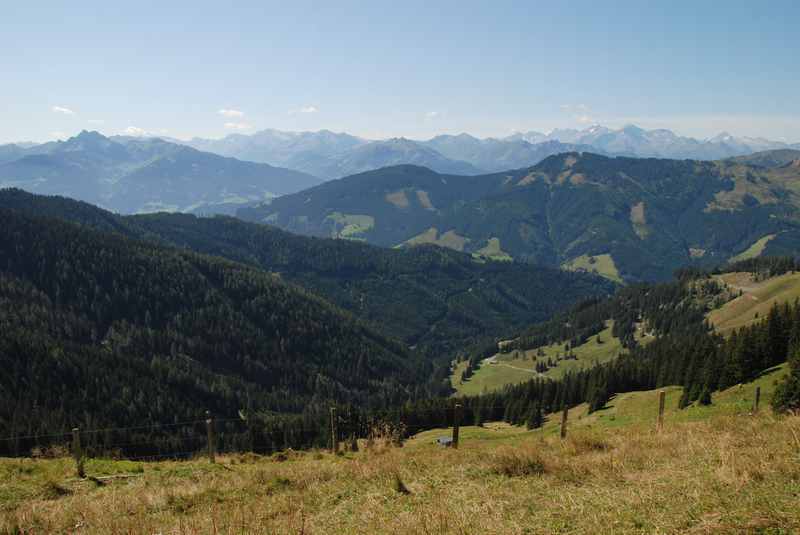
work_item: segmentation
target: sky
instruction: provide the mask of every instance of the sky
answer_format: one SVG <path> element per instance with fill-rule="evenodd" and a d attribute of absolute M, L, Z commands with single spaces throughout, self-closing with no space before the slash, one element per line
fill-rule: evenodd
<path fill-rule="evenodd" d="M 680 134 L 704 138 L 724 132 L 800 143 L 800 38 L 797 33 L 800 5 L 797 1 L 561 1 L 348 1 L 116 2 L 85 0 L 78 2 L 14 2 L 0 20 L 0 142 L 39 141 L 69 137 L 86 128 L 107 134 L 158 135 L 184 139 L 254 132 L 260 129 L 344 131 L 372 139 L 392 137 L 428 138 L 438 134 L 467 132 L 479 136 L 505 136 L 517 131 L 583 128 L 595 123 L 617 128 L 631 123 L 646 128 L 669 128 Z"/>

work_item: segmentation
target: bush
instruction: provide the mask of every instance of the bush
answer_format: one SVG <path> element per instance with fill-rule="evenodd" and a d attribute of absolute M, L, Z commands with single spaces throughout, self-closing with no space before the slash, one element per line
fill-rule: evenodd
<path fill-rule="evenodd" d="M 395 491 L 401 494 L 407 495 L 411 493 L 402 480 L 398 472 L 394 472 L 392 480 L 392 486 Z"/>
<path fill-rule="evenodd" d="M 574 433 L 569 436 L 568 441 L 573 447 L 576 454 L 580 454 L 589 452 L 606 451 L 610 450 L 611 446 L 602 437 L 591 434 L 579 433 Z"/>
<path fill-rule="evenodd" d="M 490 464 L 490 468 L 493 473 L 510 477 L 518 477 L 536 475 L 542 475 L 545 471 L 545 466 L 543 461 L 538 453 L 516 449 L 509 449 L 495 454 L 491 459 Z"/>
<path fill-rule="evenodd" d="M 54 480 L 47 480 L 44 484 L 41 492 L 42 496 L 46 499 L 56 499 L 72 494 L 71 490 L 63 486 Z"/>

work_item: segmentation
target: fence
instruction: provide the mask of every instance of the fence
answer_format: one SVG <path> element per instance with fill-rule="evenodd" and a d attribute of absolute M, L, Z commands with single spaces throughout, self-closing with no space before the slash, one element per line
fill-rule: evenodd
<path fill-rule="evenodd" d="M 358 438 L 372 438 L 377 431 L 401 443 L 404 438 L 419 432 L 444 427 L 443 422 L 452 429 L 451 439 L 446 444 L 454 448 L 459 448 L 463 408 L 461 403 L 456 402 L 450 407 L 428 409 L 436 417 L 420 423 L 419 418 L 404 421 L 398 416 L 378 419 L 347 414 L 343 417 L 336 407 L 331 407 L 327 425 L 304 426 L 289 422 L 278 423 L 261 420 L 251 421 L 241 415 L 230 418 L 216 418 L 207 412 L 206 418 L 169 423 L 84 430 L 77 427 L 62 433 L 0 437 L 0 453 L 13 454 L 42 452 L 54 447 L 64 451 L 69 450 L 75 459 L 78 473 L 83 478 L 83 461 L 89 457 L 110 458 L 122 458 L 135 461 L 173 459 L 184 459 L 204 454 L 213 464 L 219 454 L 250 452 L 261 454 L 267 454 L 292 447 L 296 449 L 326 447 L 333 453 L 338 453 L 342 442 L 353 442 Z M 666 392 L 662 389 L 658 394 L 656 424 L 656 431 L 663 431 Z M 561 411 L 560 438 L 566 439 L 569 407 L 565 406 Z M 752 411 L 759 411 L 760 387 L 756 387 Z M 507 407 L 481 407 L 481 410 L 500 411 Z M 427 411 L 418 411 L 417 416 Z"/>

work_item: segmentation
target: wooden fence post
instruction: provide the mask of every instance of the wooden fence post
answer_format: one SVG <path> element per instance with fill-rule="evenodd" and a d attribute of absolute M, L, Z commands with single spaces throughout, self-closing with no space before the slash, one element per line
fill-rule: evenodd
<path fill-rule="evenodd" d="M 330 410 L 331 439 L 331 453 L 336 454 L 338 451 L 338 435 L 337 424 L 336 407 L 331 407 Z"/>
<path fill-rule="evenodd" d="M 665 407 L 665 390 L 660 390 L 659 393 L 659 403 L 657 423 L 657 427 L 660 432 L 663 428 L 663 419 Z"/>
<path fill-rule="evenodd" d="M 77 477 L 84 478 L 85 476 L 83 455 L 80 438 L 80 431 L 77 427 L 72 429 L 72 450 L 76 465 L 76 471 Z"/>
<path fill-rule="evenodd" d="M 207 435 L 208 455 L 210 463 L 215 463 L 215 449 L 216 451 L 215 437 L 214 420 L 209 410 L 205 412 L 207 417 L 206 421 Z"/>
<path fill-rule="evenodd" d="M 561 439 L 565 439 L 567 434 L 568 407 L 565 405 L 563 409 L 561 421 L 561 425 L 560 436 Z"/>
<path fill-rule="evenodd" d="M 459 441 L 459 430 L 461 415 L 461 411 L 462 407 L 460 403 L 456 403 L 454 406 L 454 417 L 453 422 L 452 443 L 452 447 L 457 449 Z"/>
<path fill-rule="evenodd" d="M 754 408 L 753 412 L 758 412 L 759 408 L 761 390 L 760 386 L 757 386 L 755 392 Z"/>

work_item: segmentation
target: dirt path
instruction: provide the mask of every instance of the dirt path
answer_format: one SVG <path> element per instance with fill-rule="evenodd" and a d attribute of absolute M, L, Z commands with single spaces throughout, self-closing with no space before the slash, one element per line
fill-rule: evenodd
<path fill-rule="evenodd" d="M 516 370 L 530 373 L 538 375 L 543 375 L 535 370 L 528 369 L 506 364 L 497 360 L 497 355 L 483 359 L 482 364 L 487 364 L 497 366 L 501 366 Z"/>
<path fill-rule="evenodd" d="M 527 369 L 514 366 L 502 363 L 498 363 L 495 365 L 498 365 L 502 366 L 516 370 L 527 372 L 535 374 L 539 374 L 535 370 Z"/>

